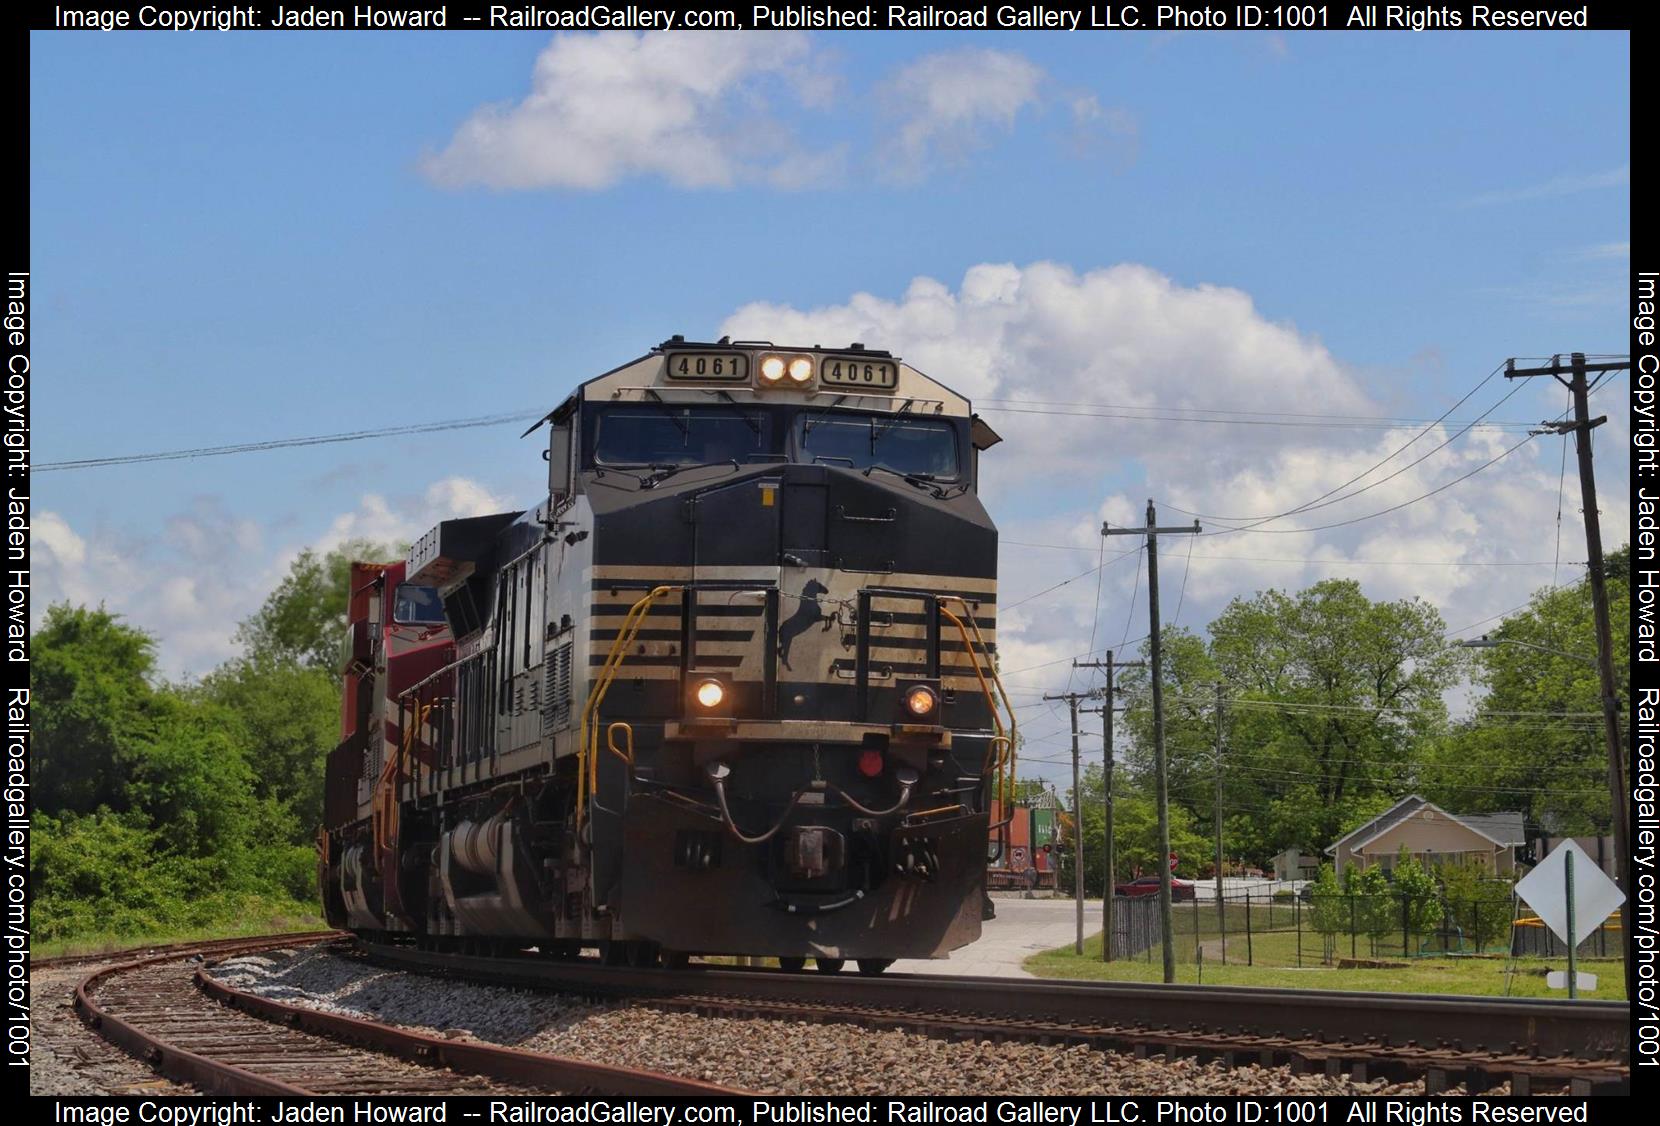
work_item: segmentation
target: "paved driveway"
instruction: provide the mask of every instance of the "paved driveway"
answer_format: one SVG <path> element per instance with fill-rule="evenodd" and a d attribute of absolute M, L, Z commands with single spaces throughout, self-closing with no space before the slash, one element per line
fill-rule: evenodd
<path fill-rule="evenodd" d="M 1072 900 L 1044 899 L 994 898 L 998 918 L 984 922 L 980 940 L 955 952 L 947 960 L 909 959 L 897 961 L 892 968 L 896 972 L 908 972 L 999 977 L 1032 977 L 1021 966 L 1021 962 L 1032 954 L 1071 943 L 1075 935 L 1075 908 Z M 1101 930 L 1101 900 L 1088 900 L 1085 905 L 1085 936 L 1097 933 Z"/>

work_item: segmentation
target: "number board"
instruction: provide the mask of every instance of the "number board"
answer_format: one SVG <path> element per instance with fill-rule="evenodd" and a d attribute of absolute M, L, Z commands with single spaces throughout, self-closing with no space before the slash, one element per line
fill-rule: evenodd
<path fill-rule="evenodd" d="M 850 356 L 826 356 L 821 359 L 819 366 L 820 383 L 827 386 L 852 387 L 888 391 L 896 390 L 898 381 L 898 364 L 891 360 L 881 360 Z"/>
<path fill-rule="evenodd" d="M 750 364 L 748 355 L 740 352 L 687 351 L 667 353 L 667 376 L 673 380 L 717 381 L 726 382 L 747 382 L 750 377 Z"/>

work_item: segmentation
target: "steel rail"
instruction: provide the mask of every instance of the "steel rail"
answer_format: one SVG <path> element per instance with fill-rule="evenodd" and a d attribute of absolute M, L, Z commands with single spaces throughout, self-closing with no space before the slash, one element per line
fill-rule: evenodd
<path fill-rule="evenodd" d="M 696 967 L 684 971 L 627 969 L 525 956 L 463 956 L 359 941 L 358 949 L 378 964 L 505 985 L 622 997 L 702 1011 L 747 1006 L 754 1014 L 871 1024 L 935 1033 L 1091 1043 L 1141 1052 L 1151 1049 L 1258 1063 L 1272 1058 L 1298 1066 L 1425 1075 L 1432 1089 L 1454 1072 L 1490 1086 L 1506 1075 L 1517 1085 L 1562 1085 L 1578 1090 L 1610 1090 L 1630 1082 L 1630 1009 L 1625 1003 L 1301 990 L 889 974 L 878 978 L 806 975 L 764 970 Z"/>
<path fill-rule="evenodd" d="M 466 1094 L 455 1082 L 457 1072 L 518 1085 L 531 1091 L 586 1094 L 730 1096 L 748 1093 L 707 1082 L 509 1048 L 478 1041 L 452 1040 L 263 998 L 212 979 L 203 965 L 177 984 L 214 1010 L 220 1004 L 277 1027 L 257 1036 L 262 1052 L 252 1060 L 247 1037 L 189 1035 L 189 1046 L 176 1041 L 181 1024 L 190 1022 L 167 997 L 169 986 L 156 989 L 135 1012 L 131 996 L 107 1004 L 99 993 L 122 976 L 200 956 L 197 948 L 209 945 L 216 954 L 248 953 L 314 943 L 318 935 L 291 935 L 184 945 L 165 953 L 100 968 L 77 984 L 73 1007 L 90 1028 L 168 1077 L 213 1094 L 305 1097 L 327 1094 L 374 1094 L 415 1087 L 415 1093 Z M 340 1090 L 353 1081 L 342 1064 L 353 1060 L 362 1090 Z M 189 1031 L 200 1032 L 200 1020 Z"/>
<path fill-rule="evenodd" d="M 280 1002 L 228 986 L 212 977 L 204 967 L 196 969 L 196 986 L 228 1007 L 311 1034 L 366 1047 L 416 1063 L 443 1067 L 516 1083 L 551 1086 L 568 1093 L 639 1096 L 731 1096 L 751 1093 L 695 1079 L 506 1047 L 476 1040 L 453 1040 L 343 1015 Z"/>
<path fill-rule="evenodd" d="M 139 957 L 166 955 L 182 957 L 198 953 L 205 955 L 238 951 L 251 943 L 257 949 L 259 944 L 275 940 L 295 944 L 347 937 L 347 932 L 332 930 L 317 930 L 268 935 L 185 941 L 174 943 L 144 943 L 118 950 L 30 958 L 30 970 L 53 970 L 78 965 L 127 961 Z"/>

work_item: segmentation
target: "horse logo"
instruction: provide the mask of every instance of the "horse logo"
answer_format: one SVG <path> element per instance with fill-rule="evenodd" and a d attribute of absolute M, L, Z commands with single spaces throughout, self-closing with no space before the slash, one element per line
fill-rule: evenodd
<path fill-rule="evenodd" d="M 796 610 L 778 627 L 779 657 L 785 668 L 794 671 L 789 661 L 790 648 L 794 639 L 814 625 L 821 623 L 824 630 L 828 631 L 837 619 L 834 614 L 825 614 L 819 601 L 820 596 L 828 593 L 828 588 L 816 579 L 808 579 L 797 599 Z"/>

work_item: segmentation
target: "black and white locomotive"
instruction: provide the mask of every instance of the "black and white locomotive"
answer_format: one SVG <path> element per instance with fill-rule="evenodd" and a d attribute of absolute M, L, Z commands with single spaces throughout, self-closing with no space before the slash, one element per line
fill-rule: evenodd
<path fill-rule="evenodd" d="M 584 384 L 547 416 L 548 497 L 528 511 L 440 522 L 398 564 L 361 565 L 353 600 L 342 745 L 330 756 L 321 874 L 329 921 L 378 938 L 446 948 L 532 947 L 569 957 L 587 946 L 622 964 L 678 963 L 691 955 L 775 956 L 785 968 L 882 970 L 895 958 L 941 957 L 980 935 L 991 814 L 1013 770 L 1012 716 L 994 672 L 997 533 L 978 497 L 979 453 L 999 441 L 963 398 L 885 351 L 674 339 Z"/>

